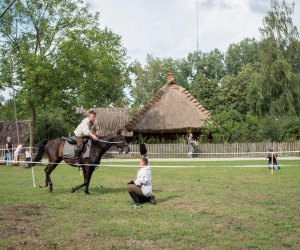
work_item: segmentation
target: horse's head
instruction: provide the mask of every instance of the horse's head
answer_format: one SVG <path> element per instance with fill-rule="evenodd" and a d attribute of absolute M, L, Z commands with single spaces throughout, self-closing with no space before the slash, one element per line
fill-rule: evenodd
<path fill-rule="evenodd" d="M 118 130 L 120 131 L 114 133 L 113 135 L 114 135 L 111 140 L 111 142 L 114 142 L 114 145 L 119 149 L 119 153 L 125 152 L 126 154 L 130 152 L 130 147 L 126 141 L 123 135 L 122 134 L 122 130 Z"/>

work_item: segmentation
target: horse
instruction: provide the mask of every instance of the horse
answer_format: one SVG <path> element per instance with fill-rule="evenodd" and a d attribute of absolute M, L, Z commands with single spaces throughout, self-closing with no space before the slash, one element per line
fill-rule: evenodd
<path fill-rule="evenodd" d="M 96 167 L 100 164 L 101 158 L 106 151 L 113 145 L 114 145 L 118 148 L 120 153 L 124 152 L 129 154 L 130 148 L 125 139 L 121 134 L 121 130 L 110 135 L 104 136 L 97 136 L 97 140 L 92 140 L 90 150 L 90 155 L 88 158 L 84 158 L 81 165 L 83 172 L 84 179 L 84 183 L 80 185 L 76 186 L 71 189 L 71 194 L 80 188 L 85 187 L 85 193 L 89 195 L 89 186 L 92 175 Z M 42 140 L 39 144 L 38 148 L 38 152 L 34 159 L 32 163 L 29 164 L 29 167 L 33 167 L 37 162 L 41 161 L 44 154 L 46 152 L 49 162 L 44 170 L 46 176 L 44 184 L 39 187 L 48 187 L 50 194 L 53 190 L 53 184 L 50 176 L 52 172 L 63 159 L 68 165 L 75 167 L 75 159 L 71 158 L 67 158 L 63 156 L 63 148 L 67 138 L 56 138 L 58 139 L 46 140 Z"/>

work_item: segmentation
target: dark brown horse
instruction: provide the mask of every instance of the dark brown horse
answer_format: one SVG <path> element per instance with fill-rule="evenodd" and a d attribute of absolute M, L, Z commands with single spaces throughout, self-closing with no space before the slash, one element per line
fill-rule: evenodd
<path fill-rule="evenodd" d="M 117 131 L 119 132 L 107 136 L 99 137 L 97 141 L 92 140 L 90 150 L 90 154 L 89 158 L 84 158 L 81 166 L 83 171 L 84 179 L 84 183 L 72 188 L 71 191 L 72 193 L 81 188 L 85 186 L 85 193 L 89 195 L 89 185 L 91 177 L 96 167 L 100 164 L 101 158 L 106 151 L 114 144 L 119 150 L 121 152 L 130 153 L 130 148 L 125 139 L 121 134 L 121 131 Z M 52 172 L 63 159 L 68 165 L 74 166 L 74 159 L 66 158 L 63 155 L 63 150 L 66 139 L 59 138 L 57 139 L 49 140 L 45 140 L 41 141 L 38 148 L 38 152 L 30 166 L 34 166 L 38 162 L 41 160 L 45 152 L 47 154 L 49 162 L 47 166 L 44 170 L 46 175 L 45 183 L 42 187 L 48 187 L 51 193 L 53 189 L 53 184 L 50 176 Z"/>

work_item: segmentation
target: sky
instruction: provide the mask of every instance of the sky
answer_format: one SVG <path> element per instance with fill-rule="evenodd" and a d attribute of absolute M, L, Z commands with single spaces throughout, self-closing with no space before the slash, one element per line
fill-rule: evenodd
<path fill-rule="evenodd" d="M 167 57 L 178 58 L 184 58 L 190 53 L 197 50 L 197 40 L 199 50 L 203 52 L 208 52 L 217 48 L 224 52 L 226 51 L 230 44 L 240 42 L 245 38 L 251 38 L 260 39 L 259 27 L 262 27 L 262 22 L 267 13 L 270 9 L 270 0 L 85 0 L 92 11 L 96 11 L 100 13 L 100 28 L 107 27 L 122 38 L 122 45 L 127 49 L 127 53 L 130 62 L 136 60 L 145 65 L 147 54 L 161 58 Z M 294 0 L 295 4 L 293 19 L 294 24 L 300 33 L 300 0 Z M 8 97 L 8 92 L 5 92 L 3 96 Z"/>
<path fill-rule="evenodd" d="M 178 58 L 186 57 L 188 54 L 197 50 L 197 40 L 198 42 L 198 49 L 203 52 L 208 52 L 216 48 L 224 52 L 226 51 L 230 44 L 239 42 L 246 38 L 251 38 L 260 39 L 259 27 L 263 26 L 262 20 L 270 9 L 270 0 L 87 0 L 91 9 L 100 13 L 100 27 L 107 27 L 122 37 L 122 44 L 127 50 L 130 61 L 137 60 L 144 65 L 147 54 L 161 58 L 167 57 Z M 295 8 L 293 18 L 294 23 L 300 32 L 300 0 L 294 0 L 295 4 Z"/>

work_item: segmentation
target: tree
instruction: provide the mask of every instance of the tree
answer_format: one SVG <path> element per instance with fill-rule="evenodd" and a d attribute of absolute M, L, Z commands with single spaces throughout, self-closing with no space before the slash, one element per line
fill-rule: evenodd
<path fill-rule="evenodd" d="M 43 139 L 49 139 L 58 138 L 64 136 L 68 136 L 74 129 L 66 122 L 65 117 L 68 116 L 67 111 L 62 109 L 56 109 L 54 113 L 53 110 L 44 110 L 38 113 L 37 118 L 37 127 L 35 131 L 34 137 L 35 137 L 37 141 L 39 141 Z"/>
<path fill-rule="evenodd" d="M 233 75 L 237 75 L 243 66 L 245 66 L 249 64 L 253 66 L 254 68 L 257 64 L 258 66 L 259 56 L 259 43 L 253 39 L 246 38 L 239 43 L 235 44 L 231 44 L 226 52 L 225 57 L 226 73 L 229 74 Z"/>
<path fill-rule="evenodd" d="M 198 73 L 194 80 L 191 83 L 189 88 L 189 92 L 208 110 L 212 112 L 216 111 L 218 109 L 219 105 L 219 99 L 218 99 L 220 88 L 219 89 L 218 83 L 216 79 L 207 79 L 205 75 L 203 74 Z"/>
<path fill-rule="evenodd" d="M 236 142 L 241 140 L 243 132 L 242 127 L 243 116 L 235 110 L 228 108 L 230 109 L 217 113 L 213 114 L 212 119 L 206 122 L 203 128 L 203 133 L 202 137 L 208 137 L 208 135 L 212 136 L 214 143 L 231 143 Z"/>
<path fill-rule="evenodd" d="M 216 49 L 208 53 L 205 53 L 198 51 L 188 54 L 187 58 L 183 59 L 181 66 L 184 70 L 183 71 L 187 80 L 187 85 L 186 87 L 195 98 L 207 109 L 214 112 L 218 105 L 218 101 L 219 85 L 221 79 L 224 75 L 224 61 L 223 54 L 218 50 Z"/>
<path fill-rule="evenodd" d="M 218 81 L 223 77 L 225 72 L 224 69 L 224 56 L 220 50 L 216 49 L 212 51 L 207 53 L 204 53 L 200 51 L 192 52 L 194 53 L 189 53 L 186 59 L 184 59 L 185 61 L 185 65 L 187 65 L 188 70 L 185 71 L 186 75 L 186 77 L 190 80 L 189 83 L 191 83 L 196 77 L 199 74 L 206 75 L 204 76 L 208 79 L 215 79 Z"/>
<path fill-rule="evenodd" d="M 281 140 L 284 141 L 295 141 L 300 140 L 300 117 L 287 117 L 287 118 L 283 120 L 283 123 L 281 133 Z"/>
<path fill-rule="evenodd" d="M 17 98 L 26 108 L 32 122 L 32 131 L 35 127 L 36 117 L 37 112 L 50 107 L 54 110 L 60 107 L 67 109 L 73 109 L 78 106 L 90 107 L 101 103 L 103 106 L 120 102 L 124 97 L 123 88 L 128 82 L 125 59 L 126 51 L 121 45 L 119 36 L 115 35 L 107 29 L 102 30 L 98 29 L 99 15 L 91 13 L 82 0 L 52 0 L 48 1 L 34 0 L 16 1 L 15 6 L 0 21 L 0 36 L 8 42 L 1 45 L 0 52 L 2 56 L 0 60 L 0 86 L 11 86 L 12 82 L 19 91 Z"/>
<path fill-rule="evenodd" d="M 66 41 L 62 42 L 59 48 L 61 54 L 57 62 L 58 68 L 58 72 L 60 80 L 68 79 L 68 85 L 65 91 L 71 91 L 72 94 L 77 97 L 76 102 L 77 106 L 82 106 L 86 107 L 115 105 L 121 103 L 125 105 L 127 104 L 125 100 L 124 88 L 129 85 L 130 81 L 128 76 L 126 60 L 126 51 L 121 45 L 120 37 L 114 34 L 108 29 L 100 30 L 94 27 L 89 28 L 83 27 L 68 32 Z M 76 40 L 78 36 L 81 38 Z"/>
<path fill-rule="evenodd" d="M 147 103 L 163 85 L 167 83 L 166 79 L 169 72 L 174 73 L 175 77 L 175 81 L 181 84 L 186 81 L 181 72 L 180 71 L 180 66 L 182 62 L 179 60 L 175 60 L 171 58 L 167 58 L 161 59 L 148 55 L 146 60 L 146 64 L 143 68 L 139 62 L 134 62 L 131 66 L 131 72 L 133 80 L 133 83 L 131 87 L 131 95 L 133 98 L 133 107 L 141 107 Z"/>
<path fill-rule="evenodd" d="M 242 114 L 245 115 L 249 112 L 249 106 L 247 98 L 250 86 L 253 81 L 255 73 L 253 68 L 249 63 L 241 68 L 237 75 L 227 75 L 221 79 L 221 83 L 220 92 L 218 96 L 219 103 L 218 104 L 218 109 L 223 110 L 230 107 Z"/>
<path fill-rule="evenodd" d="M 298 109 L 300 96 L 299 87 L 300 82 L 295 80 L 294 66 L 297 65 L 298 61 L 289 56 L 295 54 L 299 56 L 300 52 L 297 40 L 299 36 L 296 26 L 293 25 L 291 16 L 293 12 L 294 4 L 287 4 L 285 1 L 271 0 L 271 10 L 264 19 L 263 26 L 260 30 L 263 39 L 260 45 L 260 55 L 259 76 L 256 77 L 252 90 L 256 89 L 259 92 L 255 95 L 251 95 L 254 99 L 250 102 L 256 105 L 251 108 L 253 112 L 260 115 L 268 114 L 276 116 L 281 115 L 295 115 L 300 113 Z"/>

